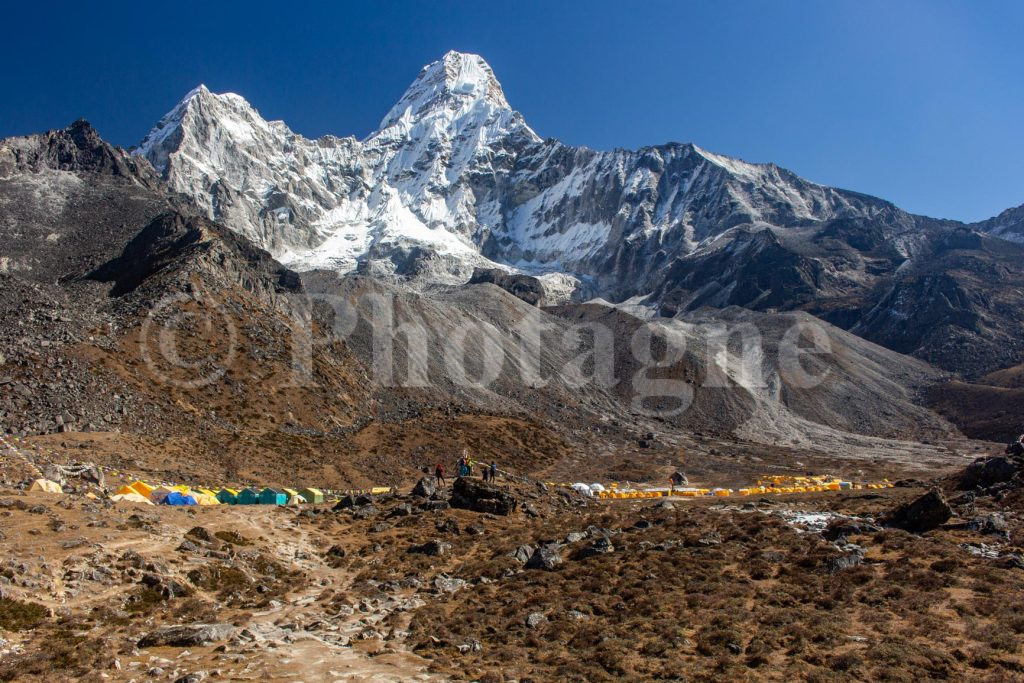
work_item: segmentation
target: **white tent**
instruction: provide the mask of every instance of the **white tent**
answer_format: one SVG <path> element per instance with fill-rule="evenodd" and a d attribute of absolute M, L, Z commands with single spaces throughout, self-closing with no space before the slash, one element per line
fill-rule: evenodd
<path fill-rule="evenodd" d="M 584 495 L 592 497 L 593 493 L 591 487 L 586 484 L 582 483 L 575 483 L 570 487 L 574 490 Z"/>
<path fill-rule="evenodd" d="M 49 480 L 40 478 L 33 481 L 28 491 L 39 491 L 47 493 L 53 493 L 58 494 L 63 493 L 61 486 L 56 482 Z"/>
<path fill-rule="evenodd" d="M 149 505 L 153 505 L 154 503 L 139 493 L 128 493 L 124 494 L 118 494 L 111 497 L 111 501 L 118 503 L 140 503 Z"/>
<path fill-rule="evenodd" d="M 606 489 L 602 484 L 598 483 L 593 483 L 588 486 L 592 492 L 597 493 L 604 492 Z"/>

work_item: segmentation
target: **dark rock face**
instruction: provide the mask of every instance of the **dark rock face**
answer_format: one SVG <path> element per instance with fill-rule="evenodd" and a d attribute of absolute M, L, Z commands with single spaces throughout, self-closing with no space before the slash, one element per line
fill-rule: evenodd
<path fill-rule="evenodd" d="M 921 533 L 934 529 L 948 521 L 952 516 L 952 510 L 940 492 L 936 491 L 930 491 L 913 501 L 902 505 L 896 508 L 883 517 L 881 521 L 886 526 L 898 528 L 915 533 Z"/>
<path fill-rule="evenodd" d="M 463 477 L 455 481 L 450 501 L 451 507 L 470 510 L 477 512 L 504 515 L 512 514 L 518 508 L 518 502 L 512 494 L 496 486 L 479 481 Z"/>
<path fill-rule="evenodd" d="M 986 488 L 1001 483 L 1009 481 L 1021 470 L 1021 463 L 1013 458 L 1001 457 L 980 458 L 969 464 L 957 483 L 957 490 L 973 490 L 977 488 Z"/>
<path fill-rule="evenodd" d="M 487 283 L 493 284 L 522 300 L 534 306 L 544 306 L 544 292 L 541 283 L 537 278 L 525 275 L 510 273 L 504 270 L 496 268 L 484 268 L 476 267 L 468 284 L 472 285 Z"/>
<path fill-rule="evenodd" d="M 79 119 L 65 129 L 52 131 L 36 136 L 12 139 L 13 143 L 0 152 L 0 177 L 19 171 L 39 172 L 45 169 L 79 172 L 90 172 L 123 177 L 144 178 L 148 184 L 155 186 L 159 178 L 149 165 L 105 143 L 87 120 Z"/>
<path fill-rule="evenodd" d="M 216 623 L 212 624 L 205 624 L 183 625 L 162 627 L 148 634 L 137 643 L 140 648 L 168 646 L 173 647 L 190 647 L 203 646 L 228 639 L 234 631 L 234 627 L 230 624 L 224 623 Z"/>

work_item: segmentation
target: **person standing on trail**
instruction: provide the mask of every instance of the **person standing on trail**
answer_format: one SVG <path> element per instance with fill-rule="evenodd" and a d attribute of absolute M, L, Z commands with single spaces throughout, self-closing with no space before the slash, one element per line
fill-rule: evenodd
<path fill-rule="evenodd" d="M 489 481 L 489 478 L 490 472 L 488 467 L 484 466 L 481 471 L 481 473 L 482 479 L 485 483 Z"/>
<path fill-rule="evenodd" d="M 490 482 L 492 483 L 496 480 L 497 474 L 497 469 L 495 461 L 492 461 L 489 466 L 490 476 Z"/>
<path fill-rule="evenodd" d="M 435 467 L 434 475 L 437 480 L 440 487 L 445 489 L 446 483 L 444 475 L 444 469 L 442 464 L 438 462 Z"/>

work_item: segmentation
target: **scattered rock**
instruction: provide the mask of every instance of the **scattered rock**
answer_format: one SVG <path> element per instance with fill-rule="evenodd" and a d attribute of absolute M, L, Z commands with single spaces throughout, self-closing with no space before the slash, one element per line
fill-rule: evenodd
<path fill-rule="evenodd" d="M 412 490 L 412 495 L 424 498 L 429 498 L 437 492 L 438 486 L 438 480 L 432 476 L 428 476 L 420 479 Z"/>
<path fill-rule="evenodd" d="M 830 521 L 822 532 L 822 536 L 827 540 L 831 541 L 835 541 L 857 535 L 863 535 L 877 532 L 879 527 L 869 522 L 855 519 L 838 518 Z"/>
<path fill-rule="evenodd" d="M 446 533 L 454 535 L 459 535 L 461 532 L 458 522 L 452 518 L 447 518 L 442 522 L 438 523 L 436 526 L 437 532 Z"/>
<path fill-rule="evenodd" d="M 235 627 L 227 623 L 215 623 L 211 624 L 202 624 L 167 626 L 159 628 L 143 637 L 138 643 L 138 647 L 142 648 L 168 646 L 173 647 L 188 647 L 203 646 L 226 640 L 231 637 Z"/>
<path fill-rule="evenodd" d="M 824 562 L 825 569 L 830 575 L 859 565 L 863 562 L 864 557 L 863 550 L 857 547 L 853 547 L 853 549 L 840 555 L 827 557 Z"/>
<path fill-rule="evenodd" d="M 525 621 L 527 627 L 534 630 L 548 621 L 547 617 L 543 613 L 537 612 L 533 612 L 528 615 Z"/>
<path fill-rule="evenodd" d="M 979 458 L 966 467 L 957 484 L 957 489 L 962 490 L 984 489 L 1000 483 L 1010 481 L 1021 467 L 1016 460 L 1001 456 L 997 457 Z"/>
<path fill-rule="evenodd" d="M 995 534 L 1008 535 L 1008 526 L 1005 517 L 999 513 L 994 513 L 975 518 L 966 523 L 966 527 L 971 530 L 982 533 L 991 533 Z"/>
<path fill-rule="evenodd" d="M 352 518 L 359 520 L 368 519 L 378 514 L 379 512 L 378 508 L 371 504 L 365 504 L 351 509 Z"/>
<path fill-rule="evenodd" d="M 898 528 L 915 533 L 923 533 L 942 525 L 952 517 L 953 512 L 940 492 L 932 490 L 913 501 L 899 506 L 891 511 L 880 520 L 886 526 Z"/>
<path fill-rule="evenodd" d="M 408 552 L 422 554 L 430 556 L 441 556 L 451 550 L 452 545 L 437 539 L 435 539 L 420 545 L 415 545 L 409 548 Z"/>
<path fill-rule="evenodd" d="M 605 537 L 600 537 L 590 545 L 580 550 L 577 555 L 577 559 L 585 559 L 596 556 L 609 553 L 614 552 L 614 547 L 609 538 Z"/>
<path fill-rule="evenodd" d="M 512 514 L 518 508 L 518 502 L 512 494 L 496 486 L 464 477 L 460 477 L 455 481 L 450 502 L 452 507 L 471 510 L 477 512 L 504 515 Z"/>
<path fill-rule="evenodd" d="M 535 569 L 552 570 L 562 563 L 560 551 L 560 546 L 553 544 L 549 544 L 538 547 L 525 564 L 526 569 Z"/>
<path fill-rule="evenodd" d="M 466 581 L 461 579 L 444 576 L 440 576 L 434 579 L 433 586 L 442 593 L 452 593 L 461 589 L 466 585 Z"/>
<path fill-rule="evenodd" d="M 204 543 L 214 543 L 218 540 L 210 531 L 205 528 L 200 526 L 195 526 L 186 533 L 187 536 Z"/>
<path fill-rule="evenodd" d="M 388 516 L 389 518 L 411 516 L 413 513 L 413 507 L 408 503 L 402 503 L 389 512 Z"/>
<path fill-rule="evenodd" d="M 512 557 L 518 562 L 525 565 L 530 559 L 535 551 L 530 545 L 521 545 L 512 553 Z"/>

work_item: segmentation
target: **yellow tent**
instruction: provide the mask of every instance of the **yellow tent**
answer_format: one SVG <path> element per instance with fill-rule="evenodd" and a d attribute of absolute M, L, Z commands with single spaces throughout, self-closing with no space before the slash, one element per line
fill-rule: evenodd
<path fill-rule="evenodd" d="M 140 503 L 150 505 L 154 504 L 147 498 L 136 492 L 133 491 L 129 493 L 119 494 L 112 495 L 111 500 L 114 502 L 120 503 L 124 502 L 131 503 Z"/>
<path fill-rule="evenodd" d="M 155 488 L 140 480 L 137 480 L 128 486 L 137 493 L 147 498 L 148 498 Z"/>
<path fill-rule="evenodd" d="M 53 493 L 58 494 L 63 493 L 61 486 L 57 483 L 43 478 L 34 480 L 29 488 L 29 491 L 39 491 L 47 493 Z"/>
<path fill-rule="evenodd" d="M 210 495 L 206 493 L 202 493 L 197 490 L 189 491 L 188 495 L 191 495 L 196 501 L 198 505 L 203 506 L 219 505 L 220 501 L 214 495 Z"/>

